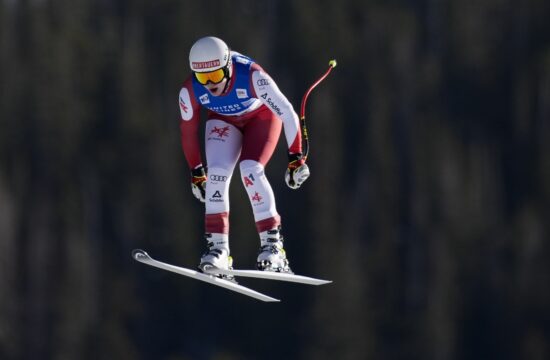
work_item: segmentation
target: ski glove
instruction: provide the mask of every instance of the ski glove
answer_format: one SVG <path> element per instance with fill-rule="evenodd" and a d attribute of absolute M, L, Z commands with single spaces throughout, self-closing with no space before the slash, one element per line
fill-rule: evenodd
<path fill-rule="evenodd" d="M 207 178 L 205 169 L 201 164 L 191 171 L 192 178 L 191 183 L 192 192 L 195 197 L 202 202 L 205 202 L 205 190 Z"/>
<path fill-rule="evenodd" d="M 289 153 L 289 163 L 285 175 L 285 179 L 286 183 L 290 188 L 294 189 L 298 189 L 307 179 L 310 175 L 310 171 L 305 161 L 306 160 L 301 153 L 297 153 L 293 154 Z"/>

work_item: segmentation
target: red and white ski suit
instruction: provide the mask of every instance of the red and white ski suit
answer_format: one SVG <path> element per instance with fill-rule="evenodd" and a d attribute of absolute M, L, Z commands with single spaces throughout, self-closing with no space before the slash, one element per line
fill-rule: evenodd
<path fill-rule="evenodd" d="M 192 169 L 202 165 L 199 136 L 200 106 L 209 107 L 205 130 L 205 151 L 208 170 L 205 199 L 205 233 L 229 234 L 229 186 L 236 164 L 239 163 L 242 181 L 251 203 L 258 232 L 270 230 L 280 225 L 280 217 L 276 209 L 273 191 L 265 175 L 264 168 L 270 159 L 276 147 L 283 125 L 289 153 L 301 153 L 301 135 L 298 117 L 292 106 L 269 75 L 256 63 L 250 61 L 249 68 L 244 73 L 235 69 L 239 65 L 238 53 L 232 52 L 233 64 L 233 71 L 227 91 L 219 97 L 210 96 L 209 101 L 205 95 L 196 94 L 198 84 L 191 74 L 185 81 L 179 95 L 181 118 L 180 124 L 182 145 L 188 165 Z M 249 98 L 246 104 L 247 108 L 235 115 L 228 115 L 212 110 L 211 102 L 230 96 L 240 98 L 246 94 Z M 245 77 L 247 86 L 242 86 Z"/>

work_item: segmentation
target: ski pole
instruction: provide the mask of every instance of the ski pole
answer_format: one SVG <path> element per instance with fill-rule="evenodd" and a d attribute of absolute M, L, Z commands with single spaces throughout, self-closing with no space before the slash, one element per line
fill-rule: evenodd
<path fill-rule="evenodd" d="M 305 119 L 305 108 L 308 96 L 315 87 L 325 79 L 334 67 L 336 67 L 337 63 L 335 59 L 329 61 L 329 67 L 325 73 L 314 83 L 308 88 L 303 97 L 301 102 L 300 115 L 300 124 L 302 133 L 303 141 L 303 156 L 306 160 L 308 155 L 309 149 L 309 139 Z"/>

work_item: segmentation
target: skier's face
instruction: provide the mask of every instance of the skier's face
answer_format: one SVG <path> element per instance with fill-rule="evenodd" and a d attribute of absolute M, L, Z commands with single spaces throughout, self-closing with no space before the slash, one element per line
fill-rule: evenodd
<path fill-rule="evenodd" d="M 228 76 L 226 76 L 223 80 L 218 83 L 215 84 L 211 82 L 206 83 L 208 84 L 202 85 L 214 96 L 220 96 L 225 88 L 228 81 L 230 80 L 232 72 L 232 66 L 229 66 Z"/>
<path fill-rule="evenodd" d="M 220 96 L 222 93 L 228 80 L 227 76 L 226 78 L 219 83 L 215 84 L 209 83 L 203 86 L 214 96 Z"/>

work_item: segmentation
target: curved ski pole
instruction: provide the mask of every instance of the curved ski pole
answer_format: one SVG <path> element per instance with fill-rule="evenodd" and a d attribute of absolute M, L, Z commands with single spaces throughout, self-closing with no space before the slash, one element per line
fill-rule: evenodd
<path fill-rule="evenodd" d="M 309 152 L 309 138 L 306 125 L 305 118 L 305 108 L 308 97 L 312 90 L 327 77 L 334 67 L 336 67 L 337 63 L 335 59 L 329 61 L 329 67 L 325 73 L 314 83 L 308 88 L 303 97 L 301 102 L 300 115 L 300 124 L 302 133 L 303 141 L 303 155 L 306 160 Z"/>

